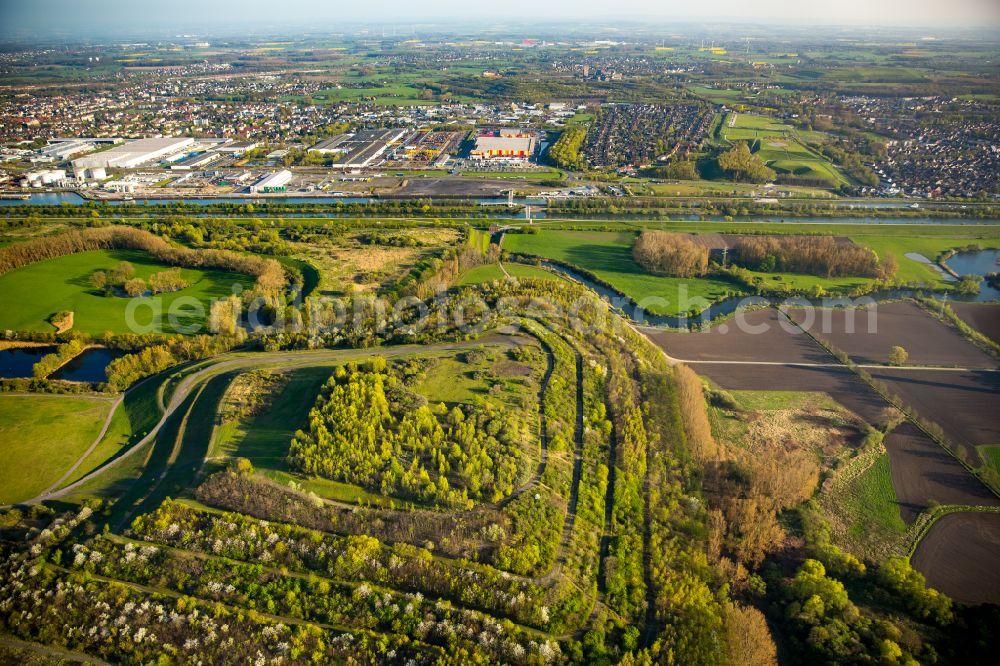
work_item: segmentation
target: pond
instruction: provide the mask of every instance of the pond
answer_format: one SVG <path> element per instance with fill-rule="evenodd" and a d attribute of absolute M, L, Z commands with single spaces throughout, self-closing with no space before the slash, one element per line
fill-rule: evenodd
<path fill-rule="evenodd" d="M 42 357 L 55 351 L 55 347 L 47 346 L 34 346 L 32 347 L 21 347 L 9 348 L 0 350 L 0 378 L 8 379 L 13 378 L 33 378 L 33 367 Z"/>
<path fill-rule="evenodd" d="M 989 273 L 995 273 L 1000 272 L 1000 250 L 992 249 L 957 253 L 946 261 L 946 265 L 960 275 L 977 275 L 984 276 Z M 984 280 L 981 285 L 980 295 L 974 300 L 981 301 L 1000 300 L 1000 291 L 988 285 Z"/>
<path fill-rule="evenodd" d="M 106 370 L 109 363 L 125 354 L 125 352 L 101 347 L 94 347 L 86 350 L 71 360 L 50 376 L 54 379 L 82 382 L 103 382 L 107 380 Z"/>

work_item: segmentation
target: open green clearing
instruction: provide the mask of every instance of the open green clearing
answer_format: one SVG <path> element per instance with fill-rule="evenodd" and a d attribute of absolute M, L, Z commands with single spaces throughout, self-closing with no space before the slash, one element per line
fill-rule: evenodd
<path fill-rule="evenodd" d="M 491 282 L 506 277 L 499 265 L 494 263 L 474 267 L 464 272 L 460 277 L 457 284 L 461 286 L 473 285 Z M 503 266 L 511 277 L 518 278 L 528 278 L 558 280 L 562 279 L 558 274 L 540 267 L 517 263 L 506 262 Z"/>
<path fill-rule="evenodd" d="M 804 136 L 793 127 L 775 119 L 751 114 L 737 114 L 733 127 L 728 126 L 733 115 L 728 116 L 723 120 L 722 135 L 728 142 L 747 141 L 754 152 L 769 166 L 779 173 L 806 180 L 823 180 L 831 187 L 837 187 L 848 182 L 827 159 L 812 148 L 808 142 L 823 142 L 823 133 L 811 132 Z"/>
<path fill-rule="evenodd" d="M 652 276 L 636 263 L 632 256 L 635 234 L 630 232 L 581 232 L 544 230 L 536 234 L 510 234 L 505 237 L 504 246 L 507 251 L 528 254 L 572 264 L 591 272 L 640 304 L 651 314 L 676 315 L 695 310 L 700 311 L 715 301 L 722 299 L 737 287 L 729 282 L 713 278 L 690 279 Z"/>
<path fill-rule="evenodd" d="M 110 408 L 111 400 L 63 396 L 30 396 L 0 395 L 0 445 L 4 462 L 0 467 L 0 503 L 12 503 L 32 498 L 57 481 L 88 448 L 100 432 Z"/>
<path fill-rule="evenodd" d="M 242 457 L 249 459 L 257 468 L 286 469 L 285 460 L 290 442 L 296 430 L 308 426 L 308 414 L 323 385 L 331 375 L 332 365 L 298 369 L 290 372 L 288 382 L 265 411 L 252 419 L 219 424 L 209 453 L 210 459 Z"/>
<path fill-rule="evenodd" d="M 151 274 L 170 268 L 142 252 L 123 250 L 99 250 L 68 255 L 32 264 L 0 276 L 0 329 L 52 332 L 54 328 L 46 321 L 54 312 L 74 311 L 74 330 L 91 334 L 133 332 L 127 323 L 126 311 L 130 298 L 106 296 L 91 287 L 90 277 L 95 271 L 112 269 L 124 260 L 134 265 L 136 277 L 147 279 Z M 135 316 L 139 325 L 162 324 L 164 332 L 175 332 L 168 315 L 172 305 L 180 299 L 196 299 L 203 304 L 203 313 L 194 315 L 188 307 L 178 311 L 177 323 L 182 326 L 194 324 L 202 327 L 207 319 L 210 299 L 230 296 L 234 284 L 239 284 L 244 288 L 252 288 L 253 280 L 248 276 L 229 272 L 192 269 L 182 269 L 182 275 L 190 285 L 177 292 L 158 295 L 148 301 L 162 303 L 162 314 L 154 315 L 148 307 L 139 307 Z"/>

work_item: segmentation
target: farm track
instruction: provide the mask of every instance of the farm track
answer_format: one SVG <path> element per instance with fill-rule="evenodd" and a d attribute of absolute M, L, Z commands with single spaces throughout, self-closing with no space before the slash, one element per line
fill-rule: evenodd
<path fill-rule="evenodd" d="M 15 649 L 25 650 L 42 656 L 51 658 L 53 664 L 74 663 L 106 665 L 110 663 L 85 654 L 37 644 L 12 638 L 0 638 L 0 645 Z"/>

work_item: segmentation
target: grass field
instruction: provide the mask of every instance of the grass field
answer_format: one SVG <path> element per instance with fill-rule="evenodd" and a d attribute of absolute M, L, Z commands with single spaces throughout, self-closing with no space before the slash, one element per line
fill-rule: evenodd
<path fill-rule="evenodd" d="M 825 181 L 830 187 L 837 187 L 848 182 L 830 162 L 810 146 L 809 142 L 820 143 L 825 139 L 821 132 L 801 133 L 793 127 L 783 123 L 779 120 L 752 114 L 737 114 L 732 127 L 728 125 L 732 115 L 728 116 L 721 130 L 723 137 L 728 141 L 747 141 L 754 152 L 776 172 L 796 178 Z"/>
<path fill-rule="evenodd" d="M 984 466 L 994 470 L 998 474 L 1000 474 L 1000 445 L 989 445 L 977 447 L 982 459 Z"/>
<path fill-rule="evenodd" d="M 848 237 L 856 243 L 871 248 L 880 258 L 892 253 L 900 266 L 895 279 L 907 283 L 922 283 L 940 288 L 949 285 L 931 266 L 906 257 L 906 253 L 915 252 L 923 255 L 932 261 L 943 251 L 975 244 L 984 247 L 1000 247 L 1000 228 L 995 225 L 956 225 L 827 223 L 665 221 L 645 223 L 628 223 L 627 228 L 633 229 L 648 228 L 667 231 L 716 233 L 825 234 Z M 786 285 L 794 289 L 807 289 L 817 284 L 828 290 L 847 290 L 871 281 L 864 278 L 837 278 L 829 279 L 806 275 L 755 273 L 769 286 Z M 531 237 L 518 234 L 508 234 L 504 246 L 509 249 Z M 541 223 L 546 227 L 556 227 L 560 222 L 551 220 Z M 578 227 L 585 223 L 574 221 L 568 224 Z M 607 226 L 607 221 L 601 221 L 593 226 Z M 589 233 L 560 231 L 557 233 Z M 550 229 L 542 234 L 555 233 Z"/>
<path fill-rule="evenodd" d="M 871 466 L 857 477 L 842 483 L 835 482 L 833 488 L 822 497 L 822 503 L 831 521 L 836 543 L 855 555 L 879 561 L 894 553 L 906 531 L 906 525 L 901 517 L 896 493 L 892 483 L 888 453 L 882 452 Z"/>
<path fill-rule="evenodd" d="M 32 498 L 58 480 L 87 449 L 100 432 L 111 404 L 110 400 L 63 396 L 25 396 L 1 395 L 0 400 L 0 442 L 4 463 L 0 468 L 0 503 L 12 503 Z"/>
<path fill-rule="evenodd" d="M 74 312 L 74 330 L 91 334 L 130 332 L 125 311 L 131 299 L 103 295 L 90 286 L 89 280 L 94 271 L 111 269 L 124 260 L 133 263 L 136 277 L 146 278 L 169 267 L 141 252 L 121 250 L 101 250 L 73 254 L 32 264 L 0 276 L 0 329 L 53 332 L 53 328 L 46 320 L 54 313 L 66 310 Z M 159 295 L 152 300 L 162 302 L 162 316 L 156 316 L 146 307 L 139 308 L 135 319 L 144 327 L 152 321 L 162 323 L 164 332 L 175 332 L 167 317 L 171 305 L 182 298 L 195 298 L 204 305 L 204 313 L 200 316 L 191 316 L 182 312 L 178 319 L 179 324 L 205 324 L 210 299 L 226 297 L 232 293 L 232 286 L 237 283 L 249 289 L 254 281 L 248 276 L 229 272 L 182 269 L 182 274 L 190 286 L 177 292 Z"/>
<path fill-rule="evenodd" d="M 84 460 L 76 471 L 65 483 L 69 484 L 89 473 L 114 457 L 126 447 L 139 441 L 155 426 L 161 416 L 156 397 L 160 382 L 154 377 L 137 385 L 125 394 L 122 402 L 117 408 L 107 431 L 99 444 Z"/>
<path fill-rule="evenodd" d="M 536 234 L 507 234 L 503 245 L 507 251 L 524 253 L 565 262 L 588 270 L 640 304 L 651 314 L 676 315 L 695 310 L 700 311 L 715 301 L 719 300 L 736 288 L 731 283 L 712 278 L 689 279 L 652 276 L 634 261 L 631 253 L 635 234 L 628 232 L 598 232 L 542 231 Z"/>
<path fill-rule="evenodd" d="M 323 385 L 330 376 L 332 369 L 329 365 L 295 370 L 289 374 L 290 379 L 265 412 L 246 422 L 223 423 L 218 427 L 209 457 L 243 457 L 249 459 L 255 467 L 285 469 L 285 460 L 290 442 L 296 430 L 308 426 L 308 414 Z"/>
<path fill-rule="evenodd" d="M 736 401 L 736 409 L 729 409 L 713 405 L 708 410 L 713 433 L 718 440 L 754 452 L 765 451 L 776 446 L 789 451 L 798 449 L 808 451 L 827 466 L 833 465 L 849 456 L 858 439 L 861 426 L 860 420 L 824 392 L 772 390 L 753 391 L 738 390 L 726 392 Z"/>
<path fill-rule="evenodd" d="M 457 282 L 458 286 L 466 286 L 491 282 L 505 278 L 504 273 L 498 264 L 486 264 L 471 268 L 462 274 Z M 553 272 L 540 267 L 523 264 L 506 262 L 504 267 L 509 275 L 516 278 L 531 278 L 557 280 L 563 280 L 560 276 Z"/>

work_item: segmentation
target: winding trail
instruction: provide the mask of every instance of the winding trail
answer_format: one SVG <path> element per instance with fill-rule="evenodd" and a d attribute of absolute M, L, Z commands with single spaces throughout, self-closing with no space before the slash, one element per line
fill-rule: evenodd
<path fill-rule="evenodd" d="M 101 430 L 93 442 L 88 448 L 59 479 L 43 491 L 41 495 L 50 494 L 68 480 L 98 446 L 104 438 L 118 409 L 124 401 L 124 395 L 120 395 L 112 401 L 111 408 Z"/>
<path fill-rule="evenodd" d="M 108 665 L 110 663 L 92 656 L 81 653 L 19 640 L 11 637 L 0 638 L 0 645 L 15 649 L 25 650 L 40 655 L 58 660 L 53 663 L 78 663 L 104 665 Z"/>
<path fill-rule="evenodd" d="M 387 357 L 432 351 L 455 351 L 483 344 L 483 339 L 433 345 L 419 345 L 413 344 L 369 349 L 321 350 L 278 352 L 241 353 L 234 357 L 220 356 L 218 361 L 185 376 L 175 388 L 160 419 L 145 437 L 121 454 L 72 483 L 56 490 L 47 491 L 20 504 L 33 504 L 69 496 L 87 483 L 134 456 L 153 442 L 169 420 L 185 402 L 195 389 L 212 377 L 226 372 L 266 366 L 288 368 L 377 356 Z M 514 341 L 508 336 L 495 336 L 491 341 L 513 347 Z"/>

